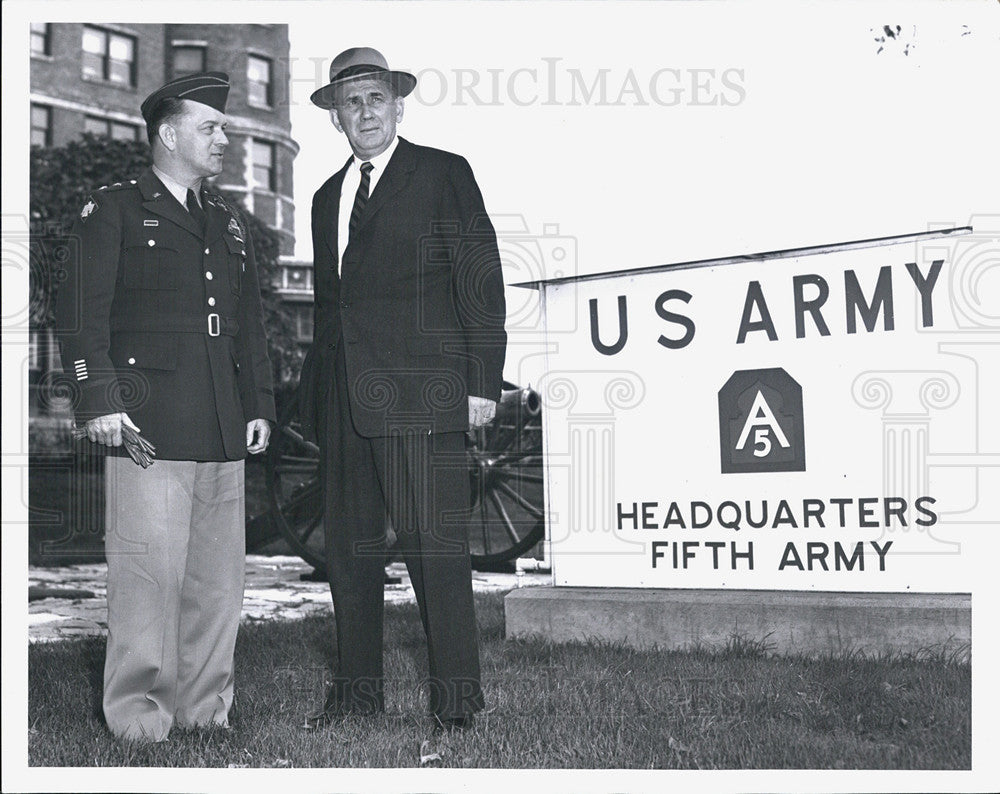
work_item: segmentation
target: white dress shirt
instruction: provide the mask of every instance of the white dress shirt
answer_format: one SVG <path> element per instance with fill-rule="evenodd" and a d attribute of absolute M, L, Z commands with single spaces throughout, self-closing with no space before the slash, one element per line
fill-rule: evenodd
<path fill-rule="evenodd" d="M 361 179 L 360 165 L 364 162 L 370 162 L 374 168 L 370 171 L 369 197 L 371 197 L 380 178 L 389 162 L 398 143 L 398 137 L 394 137 L 392 141 L 385 151 L 367 161 L 359 159 L 355 154 L 348 168 L 343 181 L 340 197 L 338 219 L 338 275 L 340 271 L 340 265 L 348 243 L 350 219 L 356 195 Z"/>
<path fill-rule="evenodd" d="M 186 203 L 188 187 L 181 184 L 153 164 L 152 168 L 153 173 L 157 176 L 167 189 L 183 207 L 187 207 Z M 200 182 L 197 188 L 191 188 L 195 193 L 196 199 L 201 206 L 200 187 Z"/>

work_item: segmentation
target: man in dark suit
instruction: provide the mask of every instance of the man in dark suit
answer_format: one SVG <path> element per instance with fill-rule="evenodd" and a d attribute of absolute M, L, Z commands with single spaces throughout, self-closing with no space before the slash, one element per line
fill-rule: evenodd
<path fill-rule="evenodd" d="M 142 103 L 154 165 L 137 178 L 94 191 L 73 228 L 81 249 L 79 261 L 70 263 L 59 291 L 56 312 L 63 366 L 77 386 L 75 413 L 91 442 L 109 447 L 106 462 L 108 597 L 108 638 L 104 682 L 104 711 L 110 731 L 127 739 L 164 741 L 171 727 L 226 725 L 233 696 L 233 652 L 241 610 L 245 568 L 244 457 L 265 450 L 275 412 L 253 246 L 238 212 L 203 182 L 221 172 L 226 140 L 224 110 L 230 83 L 223 72 L 186 75 L 161 87 Z M 140 432 L 155 448 L 155 461 L 146 469 L 122 454 L 124 427 Z"/>
<path fill-rule="evenodd" d="M 334 681 L 322 711 L 307 720 L 307 728 L 327 724 L 333 716 L 384 711 L 382 634 L 386 516 L 390 519 L 413 585 L 428 644 L 430 709 L 438 729 L 464 729 L 483 706 L 466 525 L 470 491 L 465 449 L 466 431 L 491 421 L 500 395 L 506 342 L 504 291 L 496 237 L 468 162 L 456 155 L 410 143 L 396 136 L 405 97 L 416 86 L 414 75 L 390 70 L 381 54 L 371 48 L 352 48 L 338 55 L 330 67 L 330 83 L 312 94 L 312 102 L 329 111 L 335 128 L 345 134 L 354 154 L 315 194 L 312 210 L 315 281 L 315 335 L 300 381 L 300 410 L 307 433 L 316 428 L 325 483 L 325 538 L 337 633 L 337 661 Z"/>

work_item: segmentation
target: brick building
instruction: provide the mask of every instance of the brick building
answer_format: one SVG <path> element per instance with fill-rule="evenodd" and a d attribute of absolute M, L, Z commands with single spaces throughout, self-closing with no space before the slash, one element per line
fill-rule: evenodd
<path fill-rule="evenodd" d="M 278 290 L 294 308 L 300 342 L 311 340 L 312 304 L 311 264 L 294 261 L 293 161 L 300 147 L 291 137 L 288 96 L 289 42 L 287 24 L 206 24 L 32 23 L 30 54 L 31 145 L 59 146 L 87 132 L 129 140 L 145 140 L 146 130 L 138 107 L 146 96 L 163 83 L 182 74 L 205 70 L 226 72 L 232 81 L 227 108 L 229 144 L 222 174 L 212 180 L 215 187 L 243 197 L 244 206 L 279 234 L 282 272 Z M 30 366 L 35 376 L 57 365 L 50 342 L 32 333 Z"/>

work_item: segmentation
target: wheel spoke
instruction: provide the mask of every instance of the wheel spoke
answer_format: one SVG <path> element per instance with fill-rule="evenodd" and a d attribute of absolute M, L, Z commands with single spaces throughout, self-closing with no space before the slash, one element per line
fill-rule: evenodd
<path fill-rule="evenodd" d="M 537 518 L 543 517 L 543 510 L 532 504 L 507 483 L 498 479 L 496 485 L 513 499 L 523 508 Z"/>
<path fill-rule="evenodd" d="M 498 495 L 495 491 L 490 491 L 490 497 L 502 520 L 505 530 L 514 544 L 518 543 L 520 539 L 509 516 Z"/>
<path fill-rule="evenodd" d="M 494 466 L 508 465 L 512 463 L 523 463 L 535 457 L 539 456 L 538 450 L 524 450 L 526 451 L 511 453 L 504 453 L 497 457 L 494 462 Z"/>
<path fill-rule="evenodd" d="M 488 510 L 483 486 L 480 487 L 480 512 L 484 551 L 487 554 L 491 553 L 491 546 L 489 529 Z"/>
<path fill-rule="evenodd" d="M 303 532 L 300 535 L 300 541 L 304 544 L 308 543 L 309 539 L 318 527 L 321 525 L 322 513 L 317 514 L 319 515 L 314 516 Z"/>
<path fill-rule="evenodd" d="M 508 468 L 503 470 L 503 478 L 510 478 L 525 482 L 538 483 L 540 484 L 544 482 L 542 475 L 525 472 L 518 469 Z"/>

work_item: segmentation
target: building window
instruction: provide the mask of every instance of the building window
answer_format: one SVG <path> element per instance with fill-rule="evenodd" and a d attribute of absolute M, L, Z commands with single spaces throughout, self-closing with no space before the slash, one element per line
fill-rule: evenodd
<path fill-rule="evenodd" d="M 313 286 L 312 281 L 312 269 L 305 267 L 289 267 L 287 266 L 282 268 L 282 280 L 281 287 L 286 290 L 295 291 L 311 291 Z"/>
<path fill-rule="evenodd" d="M 188 74 L 206 71 L 206 50 L 205 46 L 182 45 L 173 47 L 172 52 L 173 61 L 172 67 L 174 78 Z"/>
<path fill-rule="evenodd" d="M 52 112 L 51 108 L 44 105 L 32 104 L 30 120 L 31 121 L 30 140 L 30 145 L 44 147 L 51 146 L 52 140 Z"/>
<path fill-rule="evenodd" d="M 30 46 L 31 55 L 42 55 L 47 56 L 51 55 L 51 25 L 47 23 L 31 23 L 30 28 L 31 41 Z"/>
<path fill-rule="evenodd" d="M 273 103 L 272 90 L 272 79 L 271 75 L 272 67 L 271 60 L 257 56 L 252 55 L 248 57 L 248 101 L 250 105 L 262 107 L 271 107 Z"/>
<path fill-rule="evenodd" d="M 274 144 L 256 139 L 252 139 L 253 177 L 253 188 L 273 191 L 277 189 L 275 166 L 275 148 Z"/>
<path fill-rule="evenodd" d="M 92 116 L 86 116 L 85 121 L 84 132 L 99 136 L 103 136 L 122 141 L 139 141 L 140 128 L 135 125 Z"/>
<path fill-rule="evenodd" d="M 135 86 L 135 56 L 136 44 L 134 38 L 86 25 L 83 29 L 83 74 L 85 78 L 104 81 L 118 85 Z"/>
<path fill-rule="evenodd" d="M 304 342 L 312 341 L 313 336 L 313 318 L 314 310 L 312 305 L 306 304 L 300 304 L 293 307 L 294 324 L 297 341 Z"/>

